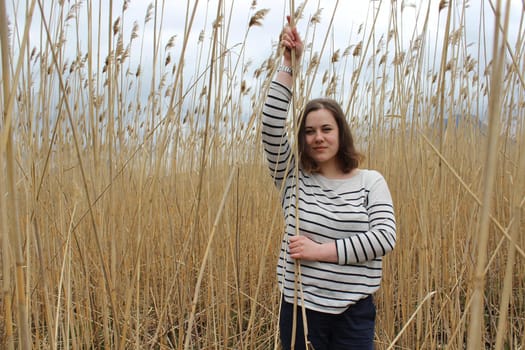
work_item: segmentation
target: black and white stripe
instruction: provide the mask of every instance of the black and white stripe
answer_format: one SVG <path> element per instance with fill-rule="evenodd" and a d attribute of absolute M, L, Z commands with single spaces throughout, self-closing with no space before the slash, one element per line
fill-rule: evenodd
<path fill-rule="evenodd" d="M 338 257 L 338 263 L 301 261 L 301 279 L 306 308 L 329 313 L 340 313 L 359 300 L 373 293 L 379 288 L 382 274 L 382 257 L 394 248 L 396 240 L 396 227 L 392 199 L 386 182 L 381 174 L 377 171 L 361 169 L 356 175 L 349 179 L 337 180 L 328 179 L 318 174 L 308 174 L 299 169 L 299 180 L 295 181 L 294 174 L 295 162 L 286 132 L 286 121 L 292 92 L 283 85 L 274 81 L 271 86 L 263 108 L 262 123 L 262 140 L 270 172 L 276 186 L 281 192 L 285 228 L 277 270 L 279 285 L 287 301 L 292 302 L 294 291 L 294 262 L 287 250 L 288 237 L 296 234 L 296 216 L 298 211 L 300 233 L 319 243 L 335 241 Z M 299 195 L 298 208 L 296 210 L 296 191 Z"/>

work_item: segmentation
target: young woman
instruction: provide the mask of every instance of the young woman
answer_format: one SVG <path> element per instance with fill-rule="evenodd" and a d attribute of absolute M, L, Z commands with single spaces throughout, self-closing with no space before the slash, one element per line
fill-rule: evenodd
<path fill-rule="evenodd" d="M 396 227 L 392 200 L 385 178 L 376 171 L 358 168 L 360 155 L 355 149 L 352 136 L 343 112 L 338 103 L 330 99 L 313 99 L 306 104 L 299 128 L 298 138 L 299 160 L 295 159 L 286 134 L 286 121 L 292 93 L 291 54 L 293 49 L 298 62 L 303 52 L 303 43 L 296 29 L 286 26 L 281 33 L 281 45 L 285 47 L 282 63 L 266 97 L 262 119 L 262 140 L 270 171 L 277 189 L 281 191 L 285 228 L 277 270 L 278 282 L 283 298 L 280 314 L 280 335 L 283 348 L 288 350 L 292 341 L 295 261 L 301 264 L 302 297 L 297 298 L 299 304 L 305 306 L 309 341 L 316 350 L 361 349 L 373 349 L 375 318 L 376 313 L 372 295 L 379 288 L 382 274 L 382 257 L 394 248 L 396 240 Z M 295 350 L 306 349 L 300 305 L 298 306 Z M 299 234 L 296 234 L 296 215 L 299 215 Z M 298 193 L 298 208 L 296 208 L 296 193 Z"/>

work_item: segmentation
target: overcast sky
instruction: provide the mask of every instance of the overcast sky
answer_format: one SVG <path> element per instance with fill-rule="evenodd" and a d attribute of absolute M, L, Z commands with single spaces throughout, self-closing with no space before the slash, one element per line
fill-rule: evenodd
<path fill-rule="evenodd" d="M 391 0 L 375 1 L 360 0 L 322 1 L 311 0 L 306 2 L 303 19 L 298 21 L 298 27 L 304 31 L 310 17 L 321 7 L 321 22 L 318 26 L 318 37 L 323 37 L 336 4 L 337 8 L 334 18 L 332 41 L 335 48 L 344 48 L 362 39 L 357 32 L 360 25 L 370 25 L 374 9 L 380 12 L 375 28 L 378 34 L 387 33 L 388 17 L 391 10 Z M 255 59 L 259 57 L 267 57 L 276 41 L 284 21 L 284 15 L 289 13 L 290 1 L 280 0 L 241 0 L 231 1 L 225 0 L 225 21 L 231 20 L 228 43 L 232 46 L 242 41 L 250 18 L 257 10 L 268 9 L 269 11 L 258 27 L 252 27 L 247 40 L 246 55 Z M 119 18 L 123 19 L 124 37 L 127 42 L 134 22 L 138 23 L 140 39 L 144 39 L 144 55 L 149 55 L 153 50 L 147 46 L 153 42 L 153 21 L 143 23 L 149 6 L 156 4 L 158 19 L 163 10 L 162 36 L 161 43 L 167 43 L 170 37 L 176 35 L 175 49 L 180 48 L 184 30 L 187 2 L 182 0 L 127 0 L 127 8 L 122 17 L 123 0 L 101 1 L 103 7 L 101 21 L 103 28 L 109 28 L 109 2 L 113 3 L 112 22 Z M 440 0 L 397 0 L 398 7 L 403 8 L 399 20 L 405 40 L 404 45 L 408 44 L 415 28 L 419 32 L 429 1 L 431 6 L 429 26 L 439 32 L 438 23 L 442 32 L 447 12 L 438 10 Z M 466 20 L 466 32 L 472 42 L 478 41 L 480 21 L 480 5 L 484 4 L 486 30 L 491 36 L 494 19 L 490 4 L 497 0 L 472 0 L 465 2 L 468 6 Z M 216 15 L 218 0 L 199 0 L 196 14 L 189 43 L 196 42 L 202 30 L 206 40 L 210 40 L 212 32 L 211 27 Z M 64 1 L 65 12 L 77 3 L 80 22 L 81 43 L 85 44 L 87 40 L 86 30 L 87 4 L 93 2 L 93 25 L 97 28 L 99 1 Z M 510 42 L 512 46 L 516 39 L 520 18 L 523 13 L 523 2 L 519 0 L 512 0 Z M 42 30 L 39 24 L 40 12 L 37 4 L 32 29 L 32 45 L 36 45 Z M 13 2 L 19 7 L 19 28 L 24 22 L 24 1 L 12 2 L 8 0 L 8 14 L 13 17 Z M 44 1 L 46 19 L 52 17 L 51 5 L 55 5 L 54 16 L 56 17 L 56 1 Z M 460 26 L 459 11 L 455 11 L 456 15 L 453 21 L 453 28 Z M 75 29 L 72 24 L 67 35 L 76 36 Z M 188 51 L 189 58 L 197 53 L 190 47 Z M 452 2 L 459 8 L 464 2 L 456 0 Z M 75 39 L 69 38 L 69 45 L 76 45 Z M 304 2 L 293 1 L 296 7 Z M 104 44 L 107 39 L 107 34 L 101 38 Z M 195 2 L 189 1 L 191 10 Z"/>
<path fill-rule="evenodd" d="M 76 9 L 78 28 L 73 20 L 67 22 L 65 38 L 68 49 L 64 52 L 70 62 L 75 59 L 78 46 L 82 57 L 87 51 L 87 16 L 88 4 L 92 4 L 93 44 L 95 50 L 99 24 L 99 6 L 102 6 L 100 20 L 101 43 L 99 55 L 103 61 L 108 54 L 107 43 L 109 30 L 119 17 L 123 28 L 124 46 L 129 43 L 134 22 L 138 27 L 138 38 L 133 41 L 128 62 L 129 71 L 135 71 L 140 61 L 143 77 L 146 82 L 153 55 L 154 20 L 145 21 L 149 6 L 156 5 L 151 15 L 157 18 L 157 31 L 160 27 L 160 44 L 161 56 L 157 59 L 161 67 L 167 54 L 164 50 L 170 38 L 175 37 L 173 48 L 169 49 L 173 62 L 177 62 L 181 50 L 187 11 L 192 11 L 195 1 L 173 0 L 130 0 L 126 2 L 122 0 L 81 1 L 63 0 L 64 19 L 69 11 Z M 336 49 L 342 50 L 367 39 L 374 13 L 380 13 L 375 25 L 376 41 L 388 32 L 392 3 L 397 4 L 397 19 L 402 38 L 400 51 L 408 49 L 412 39 L 420 34 L 427 9 L 430 5 L 429 18 L 428 49 L 441 50 L 440 42 L 444 32 L 447 10 L 439 10 L 440 0 L 378 0 L 374 1 L 362 0 L 311 0 L 306 2 L 303 18 L 297 21 L 300 33 L 307 36 L 307 42 L 312 39 L 312 30 L 308 20 L 320 9 L 320 22 L 317 26 L 314 50 L 319 48 L 326 36 L 328 25 L 337 3 L 332 29 L 329 33 L 329 42 L 323 59 L 328 60 L 332 51 Z M 260 26 L 251 27 L 247 36 L 244 59 L 253 61 L 252 68 L 258 67 L 273 51 L 284 22 L 285 15 L 290 13 L 290 1 L 280 0 L 223 0 L 224 10 L 223 28 L 229 24 L 227 47 L 221 49 L 231 49 L 232 57 L 241 53 L 241 44 L 244 39 L 250 19 L 258 10 L 269 9 Z M 495 5 L 498 0 L 453 0 L 454 8 L 451 27 L 451 31 L 464 29 L 469 54 L 479 59 L 481 68 L 485 65 L 478 53 L 485 51 L 490 56 L 492 51 L 494 15 L 491 5 Z M 192 66 L 199 61 L 199 37 L 202 33 L 204 49 L 209 49 L 219 0 L 200 0 L 197 4 L 197 11 L 189 39 L 189 43 L 185 57 L 185 74 L 196 74 Z M 524 29 L 519 26 L 523 12 L 523 0 L 511 0 L 510 25 L 508 41 L 513 50 L 520 30 L 523 38 Z M 24 14 L 26 1 L 8 1 L 8 14 L 14 27 L 14 38 L 20 36 L 25 23 Z M 41 24 L 41 13 L 37 4 L 31 28 L 30 46 L 38 49 L 45 40 Z M 56 32 L 58 17 L 58 1 L 44 1 L 44 18 L 56 24 L 51 28 Z M 205 66 L 208 59 L 207 53 L 203 53 L 199 67 Z M 463 5 L 466 5 L 465 20 L 461 18 Z M 109 8 L 110 3 L 114 4 L 111 16 Z M 294 1 L 296 7 L 304 2 Z M 128 4 L 126 10 L 122 13 L 124 4 Z M 14 23 L 15 12 L 17 19 Z"/>

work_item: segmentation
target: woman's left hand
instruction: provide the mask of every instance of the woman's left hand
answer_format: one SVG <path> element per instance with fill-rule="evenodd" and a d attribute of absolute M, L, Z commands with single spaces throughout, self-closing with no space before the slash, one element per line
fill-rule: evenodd
<path fill-rule="evenodd" d="M 298 259 L 314 261 L 337 262 L 337 254 L 335 246 L 335 243 L 329 243 L 321 244 L 314 241 L 305 236 L 300 235 L 290 237 L 289 246 L 290 256 L 295 259 Z"/>

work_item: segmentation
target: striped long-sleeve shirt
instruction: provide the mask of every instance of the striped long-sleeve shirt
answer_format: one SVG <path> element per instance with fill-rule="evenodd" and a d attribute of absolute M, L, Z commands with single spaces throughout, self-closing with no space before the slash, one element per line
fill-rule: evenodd
<path fill-rule="evenodd" d="M 335 242 L 338 256 L 338 263 L 301 260 L 301 280 L 305 307 L 317 311 L 336 314 L 343 312 L 351 305 L 373 293 L 379 288 L 382 275 L 382 257 L 394 248 L 396 240 L 396 227 L 392 199 L 386 181 L 378 171 L 359 169 L 355 175 L 347 179 L 330 179 L 316 173 L 312 174 L 298 169 L 298 181 L 294 180 L 296 162 L 286 132 L 286 121 L 292 92 L 279 82 L 273 81 L 263 108 L 262 125 L 262 140 L 268 164 L 276 187 L 280 190 L 285 226 L 277 268 L 278 283 L 286 301 L 293 302 L 294 288 L 294 259 L 290 257 L 287 244 L 289 237 L 296 234 L 296 214 L 299 214 L 299 233 L 319 243 Z M 296 192 L 298 195 L 298 207 L 296 211 Z"/>

